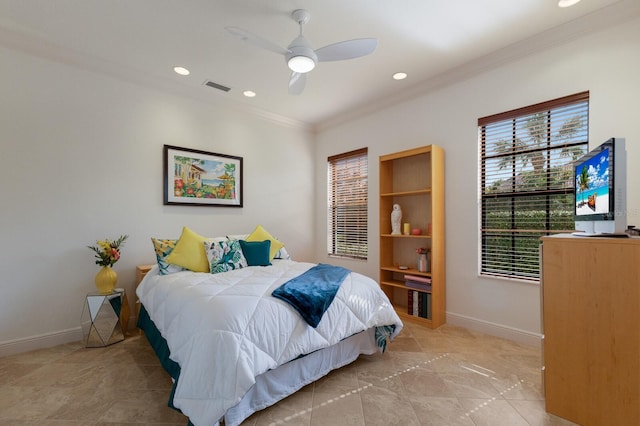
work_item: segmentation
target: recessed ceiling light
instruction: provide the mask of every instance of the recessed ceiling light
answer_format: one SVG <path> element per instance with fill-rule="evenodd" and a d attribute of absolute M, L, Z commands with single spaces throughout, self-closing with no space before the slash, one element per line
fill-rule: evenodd
<path fill-rule="evenodd" d="M 245 90 L 243 93 L 245 97 L 247 97 L 251 98 L 256 96 L 256 93 L 252 91 L 248 90 Z"/>
<path fill-rule="evenodd" d="M 173 68 L 174 70 L 177 74 L 185 76 L 190 74 L 190 71 L 183 67 L 177 66 Z"/>
<path fill-rule="evenodd" d="M 407 74 L 403 72 L 398 72 L 394 74 L 392 76 L 394 80 L 402 80 L 406 78 L 407 78 Z"/>
<path fill-rule="evenodd" d="M 578 3 L 581 0 L 559 0 L 558 2 L 558 6 L 562 8 L 564 8 L 572 6 Z"/>

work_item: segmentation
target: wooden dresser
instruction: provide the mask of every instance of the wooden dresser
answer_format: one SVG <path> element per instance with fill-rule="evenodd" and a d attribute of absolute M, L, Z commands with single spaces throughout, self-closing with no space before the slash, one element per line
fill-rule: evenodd
<path fill-rule="evenodd" d="M 607 238 L 595 237 L 589 238 L 564 235 L 542 238 L 542 317 L 544 370 L 544 387 L 547 412 L 557 415 L 584 426 L 595 425 L 640 425 L 640 239 Z"/>

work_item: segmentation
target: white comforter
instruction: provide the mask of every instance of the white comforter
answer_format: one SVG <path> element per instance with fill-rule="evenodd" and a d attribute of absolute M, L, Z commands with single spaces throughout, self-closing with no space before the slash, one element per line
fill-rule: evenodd
<path fill-rule="evenodd" d="M 333 302 L 315 329 L 308 325 L 290 305 L 271 296 L 273 289 L 311 268 L 315 264 L 281 260 L 268 267 L 253 267 L 217 274 L 182 272 L 164 276 L 158 275 L 157 267 L 151 270 L 137 289 L 138 297 L 167 342 L 173 359 L 180 365 L 181 371 L 173 401 L 195 425 L 212 425 L 222 418 L 227 409 L 235 405 L 254 383 L 256 376 L 297 357 L 334 344 L 351 335 L 374 326 L 396 324 L 393 338 L 401 331 L 402 324 L 386 296 L 372 279 L 353 272 L 344 280 Z"/>

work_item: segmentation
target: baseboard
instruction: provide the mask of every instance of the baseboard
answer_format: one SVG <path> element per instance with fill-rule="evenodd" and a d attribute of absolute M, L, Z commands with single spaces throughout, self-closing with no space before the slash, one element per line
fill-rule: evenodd
<path fill-rule="evenodd" d="M 43 349 L 72 342 L 77 342 L 83 340 L 82 330 L 80 326 L 74 328 L 23 338 L 2 342 L 0 342 L 0 357 L 9 356 L 34 350 Z M 131 316 L 129 320 L 129 330 L 135 329 L 135 316 Z"/>
<path fill-rule="evenodd" d="M 507 339 L 528 345 L 541 347 L 541 335 L 523 330 L 458 314 L 447 312 L 447 323 L 453 325 Z M 42 349 L 58 345 L 82 340 L 82 332 L 80 327 L 75 328 L 4 342 L 0 342 L 0 357 L 12 355 L 38 349 Z M 130 317 L 130 329 L 135 328 L 134 322 L 136 317 Z"/>
<path fill-rule="evenodd" d="M 0 357 L 8 356 L 39 349 L 47 348 L 63 344 L 82 340 L 82 331 L 80 327 L 49 333 L 4 342 L 0 342 Z"/>
<path fill-rule="evenodd" d="M 458 314 L 447 312 L 446 316 L 448 324 L 463 327 L 472 330 L 503 338 L 532 346 L 541 347 L 541 340 L 542 336 L 539 334 L 482 320 Z"/>

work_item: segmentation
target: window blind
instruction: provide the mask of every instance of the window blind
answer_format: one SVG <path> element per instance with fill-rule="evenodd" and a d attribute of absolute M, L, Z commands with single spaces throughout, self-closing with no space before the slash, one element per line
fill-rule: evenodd
<path fill-rule="evenodd" d="M 588 91 L 484 118 L 478 119 L 480 148 L 480 187 L 481 245 L 480 274 L 539 281 L 539 238 L 545 235 L 569 231 L 574 229 L 573 163 L 588 151 Z"/>
<path fill-rule="evenodd" d="M 328 255 L 362 259 L 367 259 L 368 249 L 368 152 L 367 147 L 328 158 Z"/>

